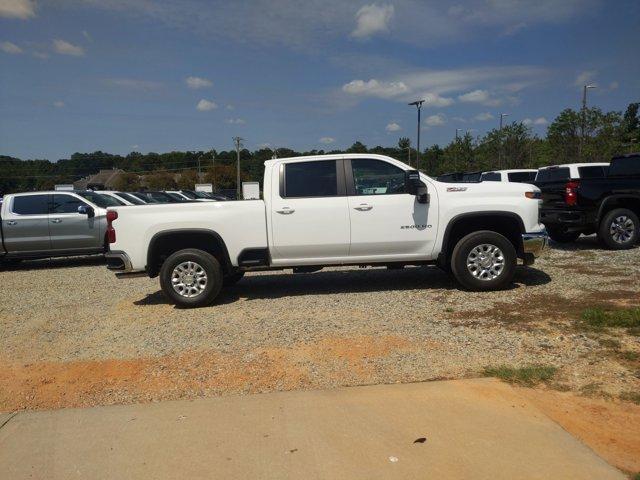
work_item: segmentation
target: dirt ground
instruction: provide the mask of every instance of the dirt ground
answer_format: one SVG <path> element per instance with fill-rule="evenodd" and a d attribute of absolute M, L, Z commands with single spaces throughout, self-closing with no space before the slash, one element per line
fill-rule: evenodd
<path fill-rule="evenodd" d="M 580 327 L 580 315 L 585 308 L 595 306 L 614 308 L 640 306 L 640 248 L 622 252 L 603 251 L 591 236 L 571 246 L 554 245 L 532 268 L 519 268 L 514 288 L 501 292 L 477 293 L 461 291 L 447 275 L 435 268 L 407 268 L 403 270 L 337 268 L 311 274 L 267 273 L 248 275 L 237 285 L 224 292 L 215 306 L 194 310 L 182 310 L 169 305 L 159 290 L 157 279 L 116 280 L 99 259 L 91 258 L 25 262 L 22 266 L 0 272 L 0 411 L 58 408 L 125 403 L 278 390 L 329 388 L 337 386 L 420 381 L 480 376 L 484 366 L 541 364 L 558 367 L 554 380 L 531 394 L 541 409 L 615 465 L 628 471 L 640 471 L 640 407 L 624 400 L 640 393 L 640 338 L 637 331 L 611 329 L 595 332 Z"/>

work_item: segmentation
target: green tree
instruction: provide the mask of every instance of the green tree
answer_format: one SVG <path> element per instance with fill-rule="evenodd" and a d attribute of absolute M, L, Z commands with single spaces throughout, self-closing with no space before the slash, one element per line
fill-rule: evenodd
<path fill-rule="evenodd" d="M 131 173 L 124 173 L 117 176 L 114 182 L 113 188 L 118 191 L 136 191 L 140 189 L 140 178 L 137 174 Z"/>
<path fill-rule="evenodd" d="M 349 153 L 368 153 L 368 150 L 366 146 L 359 141 L 356 141 L 352 146 L 347 149 L 348 154 Z"/>
<path fill-rule="evenodd" d="M 174 178 L 172 174 L 166 171 L 157 171 L 150 174 L 145 177 L 145 181 L 146 185 L 149 190 L 168 190 L 175 189 L 176 184 Z"/>
<path fill-rule="evenodd" d="M 177 188 L 185 190 L 193 190 L 198 182 L 197 172 L 193 170 L 188 170 L 182 172 L 178 181 L 177 182 Z"/>

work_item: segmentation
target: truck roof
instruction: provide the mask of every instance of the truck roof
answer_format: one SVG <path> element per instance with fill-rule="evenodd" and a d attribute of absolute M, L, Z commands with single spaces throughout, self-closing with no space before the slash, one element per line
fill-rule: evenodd
<path fill-rule="evenodd" d="M 292 157 L 287 157 L 265 160 L 264 165 L 270 165 L 276 162 L 285 160 L 290 161 L 312 161 L 316 160 L 320 161 L 323 160 L 346 159 L 356 159 L 360 158 L 367 159 L 392 159 L 398 161 L 397 159 L 385 155 L 377 154 L 365 154 L 348 153 L 344 154 L 329 154 L 315 155 Z"/>
<path fill-rule="evenodd" d="M 566 167 L 573 167 L 596 166 L 607 166 L 611 163 L 607 162 L 594 162 L 590 163 L 588 162 L 584 162 L 582 163 L 574 163 L 564 164 L 552 165 L 541 167 L 540 166 L 540 170 L 542 169 Z"/>

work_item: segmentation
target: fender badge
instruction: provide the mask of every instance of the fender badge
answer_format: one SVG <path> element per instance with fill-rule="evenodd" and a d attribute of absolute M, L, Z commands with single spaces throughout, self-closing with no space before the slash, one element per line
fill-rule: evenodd
<path fill-rule="evenodd" d="M 467 189 L 467 187 L 449 187 L 445 190 L 448 192 L 459 192 L 466 191 Z"/>

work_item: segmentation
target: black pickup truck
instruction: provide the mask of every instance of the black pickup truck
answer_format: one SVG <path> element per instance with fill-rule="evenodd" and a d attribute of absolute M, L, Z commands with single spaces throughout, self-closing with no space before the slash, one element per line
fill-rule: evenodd
<path fill-rule="evenodd" d="M 630 249 L 637 243 L 640 230 L 640 152 L 613 158 L 605 176 L 589 178 L 564 178 L 560 180 L 544 181 L 536 181 L 535 185 L 541 189 L 543 202 L 540 211 L 540 220 L 546 227 L 551 238 L 558 242 L 573 242 L 582 234 L 596 233 L 601 243 L 611 249 Z"/>

